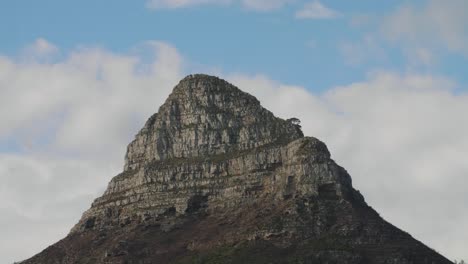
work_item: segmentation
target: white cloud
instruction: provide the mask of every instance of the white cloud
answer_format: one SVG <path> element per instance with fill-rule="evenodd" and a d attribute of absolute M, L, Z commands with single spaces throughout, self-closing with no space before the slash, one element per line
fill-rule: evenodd
<path fill-rule="evenodd" d="M 453 89 L 454 83 L 444 78 L 425 75 L 402 75 L 385 72 L 376 72 L 369 75 L 368 80 L 340 87 L 336 87 L 321 95 L 312 94 L 302 87 L 283 85 L 264 76 L 227 76 L 231 81 L 259 98 L 262 104 L 283 118 L 297 117 L 301 120 L 305 134 L 315 136 L 325 141 L 330 149 L 334 159 L 348 170 L 353 178 L 354 186 L 362 191 L 369 204 L 375 208 L 389 221 L 451 258 L 468 258 L 466 253 L 468 229 L 465 223 L 468 222 L 466 187 L 468 183 L 468 164 L 464 161 L 468 151 L 468 118 L 465 114 L 468 110 L 468 94 L 455 95 Z"/>
<path fill-rule="evenodd" d="M 81 159 L 73 158 L 47 157 L 51 153 L 37 151 L 36 153 L 24 154 L 5 153 L 0 155 L 0 179 L 3 183 L 0 187 L 0 221 L 2 237 L 0 241 L 0 263 L 11 263 L 31 256 L 41 251 L 51 244 L 65 237 L 73 225 L 80 217 L 83 211 L 89 207 L 93 199 L 102 194 L 104 188 L 111 177 L 121 169 L 121 164 L 111 164 L 118 159 L 105 157 L 94 161 L 90 158 Z"/>
<path fill-rule="evenodd" d="M 436 66 L 439 61 L 449 54 L 455 54 L 468 57 L 468 17 L 465 13 L 468 8 L 468 1 L 462 0 L 427 0 L 420 3 L 404 4 L 385 15 L 380 16 L 372 15 L 356 15 L 351 18 L 350 25 L 365 33 L 363 39 L 353 43 L 346 43 L 339 48 L 348 61 L 358 61 L 360 65 L 365 57 L 367 62 L 373 58 L 372 52 L 366 52 L 370 47 L 371 51 L 376 48 L 383 50 L 391 50 L 395 47 L 406 58 L 407 70 L 426 70 Z M 370 35 L 378 46 L 369 46 L 365 39 Z"/>
<path fill-rule="evenodd" d="M 157 109 L 158 105 L 170 91 L 174 82 L 181 77 L 181 58 L 174 48 L 164 43 L 153 42 L 145 44 L 150 53 L 156 56 L 149 65 L 144 65 L 136 55 L 119 55 L 97 49 L 83 49 L 74 52 L 63 61 L 55 64 L 17 64 L 13 61 L 6 59 L 0 60 L 0 68 L 6 68 L 5 72 L 1 75 L 0 84 L 2 95 L 0 99 L 0 118 L 4 124 L 0 129 L 0 135 L 5 138 L 20 136 L 20 141 L 40 145 L 45 139 L 41 135 L 51 127 L 42 127 L 42 123 L 52 127 L 57 133 L 54 138 L 53 146 L 63 151 L 69 149 L 76 153 L 78 149 L 97 154 L 104 149 L 113 146 L 117 139 L 128 139 L 134 131 L 129 129 L 138 119 L 148 115 Z M 16 109 L 14 116 L 9 109 Z M 143 101 L 148 101 L 148 104 L 139 104 Z M 145 71 L 137 71 L 146 66 Z M 108 128 L 115 132 L 109 134 Z"/>
<path fill-rule="evenodd" d="M 58 52 L 59 48 L 54 45 L 46 40 L 42 38 L 37 38 L 34 43 L 26 47 L 24 51 L 25 53 L 30 54 L 41 56 L 49 55 Z"/>
<path fill-rule="evenodd" d="M 163 42 L 147 42 L 136 48 L 135 54 L 121 55 L 100 49 L 77 49 L 59 62 L 51 63 L 40 60 L 20 61 L 0 56 L 0 142 L 17 142 L 19 149 L 3 150 L 0 156 L 0 209 L 1 220 L 0 263 L 8 263 L 31 256 L 65 235 L 92 201 L 102 193 L 108 181 L 122 169 L 126 145 L 148 117 L 158 109 L 182 75 L 183 61 L 176 49 Z"/>
<path fill-rule="evenodd" d="M 297 11 L 295 16 L 299 19 L 326 19 L 335 18 L 339 16 L 338 12 L 329 8 L 325 6 L 317 0 L 312 1 L 314 2 L 309 2 L 304 5 L 302 9 Z"/>
<path fill-rule="evenodd" d="M 468 10 L 468 1 L 462 0 L 429 0 L 426 5 L 419 7 L 408 5 L 403 6 L 393 13 L 384 18 L 383 24 L 381 30 L 382 34 L 391 41 L 400 42 L 410 47 L 429 49 L 435 50 L 440 49 L 463 54 L 468 57 L 468 18 L 465 11 Z M 427 57 L 423 55 L 423 61 Z"/>
<path fill-rule="evenodd" d="M 130 54 L 117 54 L 101 49 L 77 49 L 57 63 L 36 62 L 20 63 L 11 58 L 0 56 L 0 142 L 20 142 L 20 151 L 4 149 L 0 157 L 0 234 L 0 262 L 7 263 L 28 257 L 64 236 L 95 197 L 102 192 L 110 178 L 121 170 L 126 146 L 147 118 L 158 109 L 183 74 L 184 60 L 175 48 L 163 42 L 146 42 Z M 259 98 L 263 105 L 282 117 L 300 117 L 306 135 L 316 136 L 327 143 L 335 160 L 351 172 L 355 187 L 362 191 L 370 204 L 387 219 L 451 258 L 468 258 L 465 254 L 468 216 L 466 191 L 468 166 L 465 160 L 468 149 L 468 95 L 453 92 L 454 83 L 445 78 L 414 74 L 402 75 L 384 72 L 374 72 L 364 81 L 330 89 L 326 94 L 314 94 L 303 87 L 282 84 L 264 76 L 254 76 L 225 74 L 225 78 Z"/>
<path fill-rule="evenodd" d="M 21 60 L 28 63 L 36 61 L 37 62 L 45 62 L 50 60 L 59 53 L 59 48 L 53 44 L 42 38 L 37 38 L 35 42 L 25 47 L 22 52 L 22 56 Z"/>
<path fill-rule="evenodd" d="M 263 11 L 269 11 L 281 8 L 288 3 L 296 1 L 294 0 L 147 0 L 146 6 L 151 9 L 169 9 L 184 8 L 196 6 L 201 5 L 227 5 L 235 3 L 239 3 L 245 8 L 250 10 Z"/>

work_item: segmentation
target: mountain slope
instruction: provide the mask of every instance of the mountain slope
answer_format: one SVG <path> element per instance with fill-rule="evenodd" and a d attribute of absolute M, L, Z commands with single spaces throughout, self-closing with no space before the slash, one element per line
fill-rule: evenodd
<path fill-rule="evenodd" d="M 221 79 L 205 75 L 190 75 L 179 83 L 157 113 L 150 118 L 128 147 L 123 172 L 113 178 L 103 196 L 95 200 L 66 238 L 23 263 L 351 263 L 451 263 L 450 261 L 384 220 L 365 202 L 361 194 L 353 188 L 351 178 L 346 171 L 332 160 L 325 144 L 315 138 L 305 137 L 297 124 L 278 118 L 261 106 L 257 99 Z"/>

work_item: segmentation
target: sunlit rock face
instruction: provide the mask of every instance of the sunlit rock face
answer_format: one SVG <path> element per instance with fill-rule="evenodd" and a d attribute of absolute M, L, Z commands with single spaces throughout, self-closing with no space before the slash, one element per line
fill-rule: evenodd
<path fill-rule="evenodd" d="M 24 263 L 351 263 L 452 263 L 443 257 L 385 221 L 366 203 L 360 193 L 353 188 L 351 178 L 346 171 L 332 160 L 325 144 L 316 138 L 304 136 L 297 122 L 278 118 L 261 106 L 257 99 L 221 79 L 205 75 L 190 75 L 180 81 L 158 112 L 151 117 L 128 146 L 123 172 L 113 178 L 102 196 L 96 199 L 67 237 Z"/>
<path fill-rule="evenodd" d="M 302 133 L 299 128 L 292 124 L 276 117 L 269 111 L 262 107 L 256 98 L 242 91 L 223 80 L 205 75 L 191 75 L 182 80 L 174 89 L 172 93 L 156 114 L 151 117 L 129 146 L 125 162 L 125 169 L 135 169 L 153 161 L 161 161 L 176 158 L 184 158 L 207 157 L 219 154 L 225 154 L 248 150 L 274 143 L 287 142 L 303 137 Z"/>

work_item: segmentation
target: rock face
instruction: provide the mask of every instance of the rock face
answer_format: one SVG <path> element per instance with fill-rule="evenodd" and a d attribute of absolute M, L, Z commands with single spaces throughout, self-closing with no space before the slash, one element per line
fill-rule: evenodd
<path fill-rule="evenodd" d="M 343 264 L 372 263 L 451 263 L 450 261 L 384 220 L 366 203 L 360 193 L 353 188 L 351 179 L 347 172 L 332 160 L 325 144 L 316 138 L 304 137 L 299 125 L 276 117 L 261 106 L 257 99 L 221 79 L 205 75 L 190 75 L 179 83 L 157 113 L 150 118 L 128 147 L 123 172 L 113 178 L 103 196 L 95 200 L 66 238 L 23 263 L 339 263 Z"/>

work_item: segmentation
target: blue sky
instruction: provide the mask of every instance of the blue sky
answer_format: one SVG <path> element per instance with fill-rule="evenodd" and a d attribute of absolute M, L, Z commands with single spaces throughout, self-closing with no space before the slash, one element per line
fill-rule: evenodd
<path fill-rule="evenodd" d="M 299 117 L 306 136 L 315 136 L 326 143 L 336 161 L 350 172 L 354 186 L 364 194 L 368 203 L 386 219 L 448 257 L 467 260 L 468 184 L 468 44 L 468 0 L 388 0 L 175 0 L 0 1 L 0 180 L 0 263 L 9 263 L 29 257 L 65 236 L 95 198 L 101 195 L 110 179 L 122 170 L 125 148 L 150 115 L 156 112 L 177 83 L 186 74 L 200 72 L 218 75 L 257 97 L 264 106 L 281 118 Z"/>
<path fill-rule="evenodd" d="M 24 46 L 39 38 L 44 38 L 60 47 L 63 53 L 75 49 L 78 45 L 99 46 L 117 52 L 128 52 L 140 41 L 156 39 L 170 43 L 179 49 L 184 56 L 197 64 L 192 67 L 207 65 L 231 72 L 262 73 L 281 81 L 305 86 L 318 90 L 363 79 L 370 69 L 391 69 L 397 71 L 405 71 L 407 62 L 400 44 L 382 41 L 377 24 L 378 19 L 389 15 L 403 5 L 411 5 L 417 8 L 426 5 L 425 1 L 375 1 L 369 0 L 356 2 L 339 0 L 331 1 L 323 1 L 323 5 L 339 13 L 335 19 L 296 19 L 293 14 L 303 6 L 304 1 L 295 1 L 283 7 L 269 11 L 250 10 L 237 3 L 226 5 L 207 4 L 190 6 L 186 8 L 168 8 L 154 9 L 146 8 L 144 1 L 69 1 L 47 0 L 28 3 L 26 8 L 23 1 L 10 1 L 3 3 L 0 12 L 0 32 L 4 36 L 8 36 L 8 41 L 0 42 L 0 53 L 11 55 L 18 54 Z M 446 74 L 465 85 L 468 77 L 463 66 L 467 61 L 465 57 L 443 51 L 444 55 L 437 64 L 417 70 Z M 373 35 L 374 41 L 384 51 L 379 54 L 369 54 L 369 57 L 357 63 L 347 63 L 341 47 L 349 42 L 359 46 L 366 35 Z M 353 19 L 368 16 L 368 24 L 359 26 L 353 25 Z"/>

